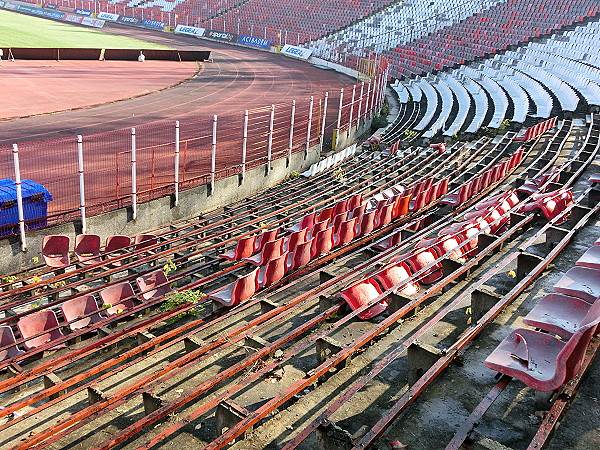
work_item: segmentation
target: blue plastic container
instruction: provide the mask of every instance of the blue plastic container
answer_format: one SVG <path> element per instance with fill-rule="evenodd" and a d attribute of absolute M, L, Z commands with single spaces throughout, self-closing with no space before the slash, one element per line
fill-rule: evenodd
<path fill-rule="evenodd" d="M 46 188 L 40 184 L 30 180 L 22 180 L 21 186 L 23 201 L 23 210 L 26 229 L 33 229 L 43 227 L 47 225 L 47 203 L 53 200 L 52 196 Z M 0 179 L 0 236 L 5 236 L 18 233 L 18 216 L 16 184 L 12 179 Z"/>

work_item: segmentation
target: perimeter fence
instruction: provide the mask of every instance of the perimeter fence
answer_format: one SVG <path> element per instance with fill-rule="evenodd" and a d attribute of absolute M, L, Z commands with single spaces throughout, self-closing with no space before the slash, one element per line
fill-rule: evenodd
<path fill-rule="evenodd" d="M 137 127 L 81 136 L 76 135 L 50 140 L 17 143 L 0 147 L 0 179 L 31 180 L 44 186 L 53 197 L 47 209 L 47 225 L 54 225 L 88 217 L 169 195 L 177 197 L 180 191 L 245 172 L 274 160 L 287 157 L 320 144 L 346 132 L 375 113 L 382 101 L 385 76 L 381 74 L 375 78 L 349 87 L 333 94 L 256 108 L 238 113 L 173 121 L 149 123 Z M 4 201 L 0 209 L 0 236 L 17 233 L 35 227 L 41 223 L 21 215 L 18 224 L 14 223 L 16 201 Z M 23 198 L 25 204 L 32 199 Z"/>

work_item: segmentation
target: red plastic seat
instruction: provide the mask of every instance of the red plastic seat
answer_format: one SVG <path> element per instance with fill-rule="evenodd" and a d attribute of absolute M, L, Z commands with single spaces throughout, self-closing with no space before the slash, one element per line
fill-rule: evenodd
<path fill-rule="evenodd" d="M 26 350 L 31 350 L 50 342 L 63 338 L 65 336 L 60 329 L 56 315 L 53 310 L 42 310 L 18 319 L 17 326 L 24 341 L 23 344 Z M 60 343 L 47 350 L 55 350 L 66 347 L 66 343 Z"/>
<path fill-rule="evenodd" d="M 403 294 L 410 297 L 420 291 L 420 286 L 418 282 L 409 279 L 412 274 L 409 267 L 406 263 L 402 262 L 385 268 L 372 275 L 372 277 L 380 283 L 384 290 L 389 290 L 394 288 L 395 292 Z"/>
<path fill-rule="evenodd" d="M 256 237 L 254 252 L 261 251 L 267 242 L 270 242 L 276 240 L 279 234 L 279 228 L 269 230 L 265 231 L 260 235 Z"/>
<path fill-rule="evenodd" d="M 20 356 L 25 353 L 16 346 L 16 341 L 12 329 L 8 326 L 0 326 L 0 348 L 4 348 L 0 350 L 0 361 L 2 361 Z"/>
<path fill-rule="evenodd" d="M 308 229 L 312 228 L 315 222 L 316 214 L 316 212 L 312 212 L 302 217 L 299 223 L 290 228 L 286 229 L 286 231 L 291 232 L 289 233 L 298 231 L 302 229 Z"/>
<path fill-rule="evenodd" d="M 314 258 L 327 253 L 330 252 L 334 245 L 334 227 L 329 227 L 315 234 L 312 240 L 311 257 Z"/>
<path fill-rule="evenodd" d="M 148 301 L 159 298 L 172 291 L 168 279 L 163 270 L 156 270 L 142 275 L 136 278 L 136 284 L 140 292 L 140 294 L 143 300 Z"/>
<path fill-rule="evenodd" d="M 433 248 L 438 255 L 450 258 L 462 264 L 467 263 L 467 258 L 464 251 L 462 247 L 460 247 L 461 241 L 459 236 L 445 236 L 441 237 L 438 237 L 433 244 Z"/>
<path fill-rule="evenodd" d="M 249 236 L 239 239 L 234 249 L 222 254 L 218 256 L 231 261 L 238 261 L 243 258 L 251 256 L 255 250 L 256 240 L 256 236 L 252 235 L 254 236 Z"/>
<path fill-rule="evenodd" d="M 566 342 L 546 333 L 525 329 L 517 329 L 504 339 L 485 361 L 484 365 L 491 369 L 518 379 L 534 390 L 545 392 L 554 391 L 573 378 L 579 371 L 589 343 L 596 330 L 600 317 L 600 308 L 593 308 L 584 319 L 580 327 Z"/>
<path fill-rule="evenodd" d="M 349 214 L 350 213 L 346 211 L 334 216 L 332 221 L 331 224 L 333 227 L 335 232 L 338 230 L 341 223 L 347 220 Z"/>
<path fill-rule="evenodd" d="M 283 247 L 283 251 L 290 252 L 299 244 L 306 241 L 307 236 L 309 231 L 306 227 L 298 231 L 292 232 L 284 241 Z"/>
<path fill-rule="evenodd" d="M 57 268 L 61 268 L 69 265 L 69 256 L 70 240 L 68 236 L 60 235 L 48 235 L 43 238 L 41 252 L 45 262 L 50 267 Z"/>
<path fill-rule="evenodd" d="M 61 304 L 61 309 L 64 317 L 68 324 L 69 328 L 73 331 L 88 327 L 88 326 L 101 321 L 105 318 L 100 314 L 98 306 L 95 299 L 92 295 L 83 295 L 72 299 L 68 300 Z"/>
<path fill-rule="evenodd" d="M 573 203 L 572 195 L 570 189 L 559 189 L 559 190 L 533 196 L 533 201 L 522 206 L 521 211 L 524 212 L 530 212 L 539 209 L 548 221 L 552 220 L 564 211 L 567 207 Z M 568 219 L 568 213 L 555 223 L 560 224 Z"/>
<path fill-rule="evenodd" d="M 404 260 L 413 274 L 425 269 L 423 272 L 418 275 L 416 280 L 424 284 L 431 284 L 440 280 L 443 276 L 442 266 L 441 262 L 434 262 L 440 257 L 434 249 L 416 249 L 407 255 Z M 426 269 L 425 268 L 431 265 L 432 266 Z"/>
<path fill-rule="evenodd" d="M 346 244 L 350 242 L 355 238 L 356 232 L 356 226 L 357 218 L 352 218 L 341 223 L 334 233 L 334 246 L 337 247 Z"/>
<path fill-rule="evenodd" d="M 74 253 L 77 258 L 82 264 L 89 265 L 100 262 L 101 260 L 100 255 L 101 239 L 99 235 L 93 234 L 81 234 L 76 236 L 74 249 Z"/>
<path fill-rule="evenodd" d="M 407 214 L 409 210 L 410 201 L 413 195 L 409 193 L 404 195 L 398 196 L 394 199 L 392 214 L 392 220 L 403 216 Z"/>
<path fill-rule="evenodd" d="M 554 290 L 563 294 L 580 298 L 591 304 L 595 302 L 600 296 L 600 271 L 585 267 L 575 266 L 567 271 L 554 286 Z"/>
<path fill-rule="evenodd" d="M 239 278 L 234 282 L 227 285 L 222 288 L 212 292 L 209 296 L 210 299 L 218 301 L 227 307 L 233 307 L 252 297 L 258 288 L 258 275 L 260 268 L 258 267 L 251 272 L 244 276 Z"/>
<path fill-rule="evenodd" d="M 149 247 L 156 245 L 158 242 L 156 235 L 152 234 L 138 234 L 134 236 L 134 241 L 133 252 L 139 252 Z"/>
<path fill-rule="evenodd" d="M 266 264 L 269 260 L 276 258 L 280 256 L 283 250 L 283 244 L 286 237 L 281 237 L 271 241 L 265 243 L 261 251 L 257 254 L 251 257 L 243 258 L 243 262 L 244 261 L 256 266 L 262 266 Z"/>
<path fill-rule="evenodd" d="M 449 181 L 449 177 L 446 177 L 438 182 L 437 184 L 436 195 L 434 200 L 436 200 L 447 194 L 448 190 Z"/>
<path fill-rule="evenodd" d="M 333 216 L 334 208 L 333 206 L 324 209 L 319 212 L 318 216 L 317 221 L 320 222 L 327 220 L 332 220 Z"/>
<path fill-rule="evenodd" d="M 387 225 L 392 221 L 393 217 L 393 213 L 394 203 L 387 203 L 376 210 L 375 220 L 374 222 L 375 228 L 379 228 L 383 227 Z"/>
<path fill-rule="evenodd" d="M 542 298 L 523 320 L 524 324 L 555 334 L 567 339 L 580 327 L 583 320 L 589 312 L 592 305 L 585 301 L 579 298 L 557 293 L 551 293 Z M 594 304 L 598 304 L 597 300 Z"/>
<path fill-rule="evenodd" d="M 461 185 L 457 193 L 451 193 L 447 195 L 438 203 L 448 205 L 454 207 L 458 206 L 465 202 L 468 198 L 470 189 L 470 183 L 465 183 Z"/>
<path fill-rule="evenodd" d="M 336 203 L 333 208 L 332 217 L 334 217 L 348 211 L 348 200 L 341 200 Z"/>
<path fill-rule="evenodd" d="M 330 226 L 330 221 L 331 220 L 327 219 L 325 220 L 320 222 L 316 222 L 313 227 L 309 230 L 308 235 L 311 239 L 312 238 L 317 234 Z"/>
<path fill-rule="evenodd" d="M 121 235 L 115 235 L 107 237 L 104 250 L 105 254 L 105 259 L 110 261 L 111 259 L 116 258 L 125 254 L 131 250 L 127 248 L 131 245 L 131 239 L 129 236 Z M 116 267 L 122 265 L 122 261 L 114 261 L 110 264 Z"/>
<path fill-rule="evenodd" d="M 264 266 L 260 267 L 257 282 L 258 288 L 261 288 L 269 286 L 280 280 L 286 274 L 286 264 L 288 256 L 288 252 L 283 252 L 279 257 L 272 259 Z"/>
<path fill-rule="evenodd" d="M 309 240 L 298 244 L 292 251 L 288 252 L 288 255 L 286 263 L 286 271 L 296 270 L 297 269 L 304 266 L 310 262 L 312 256 L 311 253 L 312 244 L 313 240 L 311 239 Z"/>
<path fill-rule="evenodd" d="M 351 197 L 348 201 L 347 205 L 347 209 L 348 211 L 352 211 L 363 203 L 363 195 L 361 192 L 360 194 L 356 194 Z"/>
<path fill-rule="evenodd" d="M 593 269 L 600 270 L 600 246 L 594 245 L 587 250 L 575 263 L 578 266 L 585 267 Z"/>
<path fill-rule="evenodd" d="M 366 202 L 361 205 L 358 206 L 351 210 L 350 215 L 349 213 L 348 218 L 358 218 L 360 222 L 360 219 L 364 214 L 368 205 L 368 202 Z"/>
<path fill-rule="evenodd" d="M 349 306 L 353 311 L 372 302 L 384 292 L 376 281 L 371 278 L 367 278 L 356 283 L 348 287 L 339 293 L 338 295 L 346 301 Z M 363 320 L 368 320 L 386 310 L 388 305 L 387 299 L 383 299 L 372 306 L 359 313 L 358 317 Z"/>
<path fill-rule="evenodd" d="M 361 237 L 372 232 L 375 227 L 375 222 L 376 210 L 372 211 L 364 214 L 361 218 L 359 222 L 357 222 L 357 226 L 356 237 Z"/>
<path fill-rule="evenodd" d="M 128 282 L 124 282 L 111 286 L 100 291 L 100 298 L 104 305 L 109 305 L 105 311 L 108 316 L 119 314 L 134 307 L 133 299 L 135 295 L 132 287 Z"/>

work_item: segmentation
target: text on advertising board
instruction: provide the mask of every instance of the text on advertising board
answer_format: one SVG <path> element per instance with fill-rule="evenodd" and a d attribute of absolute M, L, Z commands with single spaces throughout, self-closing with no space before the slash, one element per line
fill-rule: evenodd
<path fill-rule="evenodd" d="M 205 36 L 211 38 L 225 41 L 229 42 L 233 42 L 237 41 L 238 36 L 235 34 L 221 31 L 213 30 L 207 30 L 209 31 L 205 32 Z"/>
<path fill-rule="evenodd" d="M 205 29 L 203 28 L 199 28 L 190 26 L 182 25 L 177 25 L 177 26 L 173 32 L 177 33 L 196 36 L 196 37 L 200 37 L 204 35 Z"/>
<path fill-rule="evenodd" d="M 269 49 L 271 45 L 271 40 L 267 39 L 250 36 L 245 35 L 241 35 L 238 40 L 239 44 L 251 46 L 260 48 L 265 49 Z"/>
<path fill-rule="evenodd" d="M 100 12 L 99 14 L 98 12 L 97 18 L 100 19 L 112 21 L 116 21 L 119 19 L 119 15 L 117 14 L 110 13 L 106 12 Z"/>
<path fill-rule="evenodd" d="M 312 52 L 312 50 L 299 47 L 287 44 L 281 49 L 281 53 L 290 56 L 296 57 L 302 59 L 308 59 Z"/>

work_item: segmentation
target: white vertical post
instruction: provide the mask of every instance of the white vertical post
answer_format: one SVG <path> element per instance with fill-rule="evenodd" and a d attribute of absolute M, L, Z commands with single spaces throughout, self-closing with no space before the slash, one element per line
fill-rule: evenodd
<path fill-rule="evenodd" d="M 308 151 L 310 147 L 311 129 L 312 125 L 313 111 L 314 101 L 314 97 L 312 96 L 310 97 L 309 112 L 308 120 L 307 135 L 306 142 L 305 157 L 305 159 L 308 154 Z"/>
<path fill-rule="evenodd" d="M 246 109 L 244 113 L 243 131 L 242 154 L 242 163 L 241 172 L 242 180 L 244 179 L 245 175 L 246 168 L 247 150 L 248 131 L 248 127 L 249 113 Z"/>
<path fill-rule="evenodd" d="M 175 206 L 179 206 L 179 176 L 180 154 L 180 125 L 179 121 L 176 121 L 175 126 L 175 147 L 174 170 L 174 184 L 175 202 Z"/>
<path fill-rule="evenodd" d="M 344 90 L 342 87 L 340 90 L 340 97 L 338 115 L 335 133 L 336 134 L 335 138 L 335 142 L 332 143 L 334 149 L 337 149 L 339 139 L 339 135 L 341 123 L 341 119 L 343 103 L 343 94 Z"/>
<path fill-rule="evenodd" d="M 87 229 L 86 216 L 85 194 L 84 173 L 83 151 L 82 136 L 78 134 L 77 139 L 78 167 L 79 184 L 80 194 L 80 209 L 82 225 L 82 233 L 86 233 Z"/>
<path fill-rule="evenodd" d="M 292 106 L 290 122 L 289 138 L 288 149 L 288 161 L 291 162 L 291 158 L 293 145 L 294 127 L 295 120 L 296 102 L 294 99 L 292 102 Z"/>
<path fill-rule="evenodd" d="M 131 175 L 132 191 L 131 195 L 132 207 L 132 216 L 133 220 L 137 220 L 137 171 L 136 148 L 136 132 L 135 128 L 131 128 Z"/>
<path fill-rule="evenodd" d="M 366 98 L 365 111 L 365 117 L 368 118 L 370 114 L 370 102 L 371 88 L 371 84 L 372 80 L 370 78 L 368 83 L 367 90 Z"/>
<path fill-rule="evenodd" d="M 13 144 L 13 156 L 15 175 L 15 179 L 17 202 L 18 215 L 19 225 L 21 244 L 21 249 L 24 253 L 27 249 L 25 234 L 25 228 L 23 206 L 21 181 L 19 159 L 19 152 L 17 144 Z"/>
<path fill-rule="evenodd" d="M 269 129 L 268 136 L 267 159 L 267 173 L 269 173 L 271 169 L 272 151 L 273 130 L 274 128 L 274 118 L 275 106 L 273 103 L 271 106 L 270 114 Z"/>
<path fill-rule="evenodd" d="M 357 118 L 357 129 L 358 127 L 358 122 L 359 124 L 362 120 L 361 117 L 363 97 L 364 93 L 364 82 L 365 81 L 361 82 L 361 86 L 359 100 Z"/>
<path fill-rule="evenodd" d="M 321 130 L 320 143 L 321 149 L 322 151 L 324 138 L 326 119 L 327 115 L 328 97 L 328 91 L 327 93 L 326 91 L 324 100 L 322 117 Z"/>
<path fill-rule="evenodd" d="M 348 133 L 350 133 L 350 130 L 352 126 L 352 122 L 354 109 L 355 96 L 356 92 L 356 84 L 353 85 L 350 107 L 350 113 L 348 127 Z"/>
<path fill-rule="evenodd" d="M 217 135 L 217 115 L 214 115 L 213 118 L 212 144 L 211 157 L 211 173 L 210 190 L 212 194 L 214 187 L 215 181 L 216 161 L 216 157 Z"/>

